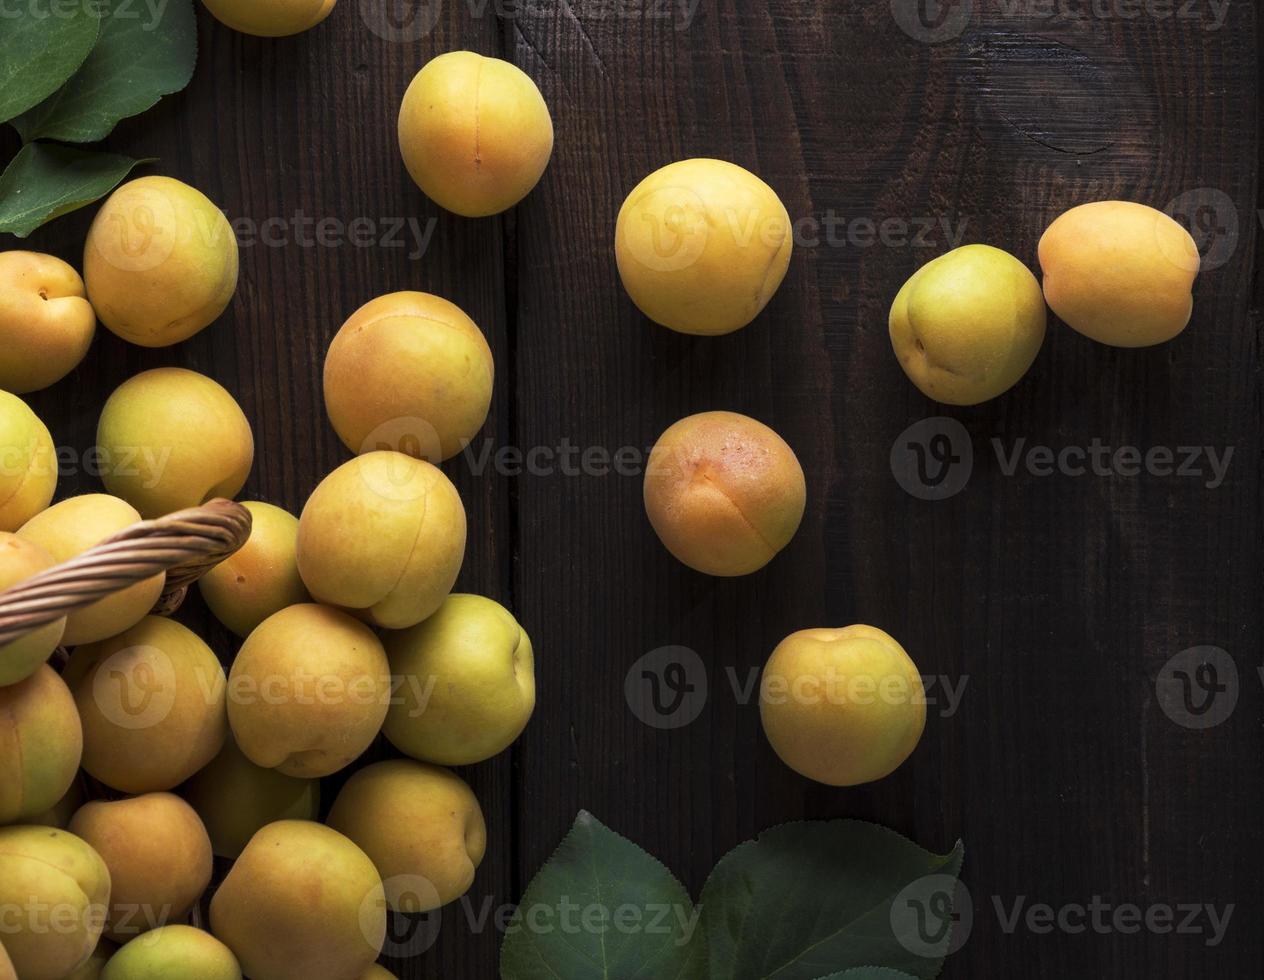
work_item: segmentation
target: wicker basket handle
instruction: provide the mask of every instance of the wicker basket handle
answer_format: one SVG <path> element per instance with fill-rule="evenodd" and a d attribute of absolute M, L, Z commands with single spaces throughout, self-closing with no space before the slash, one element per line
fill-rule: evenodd
<path fill-rule="evenodd" d="M 122 589 L 164 572 L 168 575 L 163 593 L 152 614 L 168 616 L 181 605 L 189 585 L 243 546 L 251 533 L 252 516 L 242 504 L 217 498 L 201 506 L 181 511 L 158 519 L 137 523 L 72 559 L 19 583 L 0 594 L 0 647 Z"/>

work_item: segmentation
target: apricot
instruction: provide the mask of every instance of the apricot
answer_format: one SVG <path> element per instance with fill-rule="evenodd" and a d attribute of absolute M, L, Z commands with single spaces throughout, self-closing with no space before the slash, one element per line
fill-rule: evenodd
<path fill-rule="evenodd" d="M 897 295 L 889 315 L 890 338 L 900 364 L 912 382 L 929 398 L 951 405 L 975 405 L 999 396 L 1017 383 L 1030 368 L 1043 343 L 1046 327 L 1046 310 L 1037 280 L 1022 262 L 1002 250 L 984 245 L 967 245 L 928 262 L 909 279 Z"/>
<path fill-rule="evenodd" d="M 53 807 L 70 788 L 77 774 L 83 749 L 83 731 L 70 691 L 59 675 L 49 667 L 42 665 L 28 678 L 16 684 L 0 688 L 0 774 L 0 824 L 32 821 Z"/>
<path fill-rule="evenodd" d="M 1103 201 L 1080 205 L 1064 213 L 1051 224 L 1039 242 L 1039 258 L 1044 276 L 1044 296 L 1053 312 L 1075 330 L 1096 341 L 1118 347 L 1144 347 L 1166 342 L 1183 331 L 1191 318 L 1193 305 L 1192 286 L 1202 263 L 1197 246 L 1189 232 L 1169 215 L 1144 205 L 1122 201 Z"/>
<path fill-rule="evenodd" d="M 69 374 L 85 357 L 95 333 L 96 316 L 86 297 L 84 283 L 74 268 L 54 256 L 15 250 L 0 253 L 0 389 L 20 394 L 47 388 Z"/>
<path fill-rule="evenodd" d="M 99 940 L 111 887 L 108 869 L 102 859 L 87 843 L 65 831 L 38 826 L 0 827 L 0 908 L 5 911 L 2 942 L 20 980 L 62 980 L 89 960 Z"/>
<path fill-rule="evenodd" d="M 443 208 L 465 217 L 481 217 L 500 213 L 517 204 L 535 187 L 548 165 L 554 142 L 552 118 L 540 90 L 528 75 L 509 62 L 468 51 L 454 51 L 438 56 L 426 64 L 411 82 L 403 98 L 398 123 L 399 144 L 406 167 L 420 189 Z"/>
<path fill-rule="evenodd" d="M 97 441 L 106 463 L 102 478 L 108 490 L 131 503 L 147 520 L 192 507 L 217 497 L 232 498 L 240 491 L 250 472 L 254 455 L 254 442 L 250 424 L 233 396 L 213 379 L 182 368 L 158 368 L 136 375 L 117 388 L 105 404 L 98 426 Z"/>
<path fill-rule="evenodd" d="M 242 504 L 251 512 L 253 523 L 249 539 L 241 549 L 207 573 L 198 583 L 205 601 L 219 621 L 237 635 L 244 638 L 266 618 L 286 607 L 308 601 L 309 597 L 298 571 L 296 553 L 298 519 L 287 511 L 270 504 L 252 501 Z"/>
<path fill-rule="evenodd" d="M 2 944 L 0 944 L 0 980 L 18 980 L 16 972 L 13 966 L 12 962 Z"/>
<path fill-rule="evenodd" d="M 684 418 L 665 430 L 650 454 L 644 485 L 644 502 L 652 526 L 668 550 L 683 563 L 700 572 L 717 576 L 743 576 L 761 568 L 791 541 L 799 526 L 805 509 L 806 489 L 803 471 L 792 449 L 771 428 L 749 417 L 729 412 L 708 412 Z"/>
<path fill-rule="evenodd" d="M 0 687 L 16 683 L 28 677 L 45 662 L 60 643 L 66 627 L 65 616 L 14 641 L 0 646 Z M 0 594 L 23 581 L 54 566 L 56 562 L 41 546 L 6 532 L 0 532 Z"/>
<path fill-rule="evenodd" d="M 317 26 L 329 16 L 337 0 L 203 0 L 204 4 L 215 18 L 228 27 L 239 32 L 261 37 L 284 37 L 304 32 Z"/>
<path fill-rule="evenodd" d="M 232 950 L 250 980 L 309 980 L 314 977 L 357 977 L 376 961 L 386 934 L 386 906 L 381 879 L 371 860 L 351 840 L 334 830 L 314 822 L 285 820 L 266 825 L 253 837 L 214 896 L 210 906 L 211 932 Z"/>
<path fill-rule="evenodd" d="M 190 630 L 173 620 L 149 616 L 124 633 L 105 641 L 76 648 L 64 674 L 75 696 L 85 733 L 84 770 L 103 783 L 125 793 L 139 794 L 173 789 L 216 757 L 227 735 L 226 684 L 223 668 L 210 648 Z"/>
<path fill-rule="evenodd" d="M 397 980 L 396 975 L 377 964 L 372 964 L 357 980 Z"/>
<path fill-rule="evenodd" d="M 451 591 L 463 562 L 467 528 L 464 507 L 453 484 L 432 464 L 397 452 L 381 451 L 359 456 L 336 469 L 314 491 L 301 514 L 297 547 L 298 568 L 311 595 L 321 602 L 351 610 L 376 625 L 389 629 L 406 629 L 433 614 Z"/>
<path fill-rule="evenodd" d="M 230 671 L 229 721 L 238 746 L 254 764 L 300 778 L 316 778 L 332 774 L 352 762 L 367 749 L 381 728 L 391 694 L 389 667 L 381 642 L 369 627 L 341 611 L 315 604 L 302 604 L 284 609 L 263 622 L 244 642 Z"/>
<path fill-rule="evenodd" d="M 141 515 L 124 500 L 104 494 L 89 494 L 65 499 L 32 518 L 17 532 L 20 538 L 42 548 L 58 563 L 68 561 L 141 520 Z M 147 615 L 161 596 L 165 583 L 165 575 L 160 573 L 108 596 L 68 616 L 62 641 L 67 647 L 96 642 L 126 631 Z"/>
<path fill-rule="evenodd" d="M 55 448 L 49 431 L 29 407 L 18 397 L 0 389 L 0 531 L 13 532 L 49 505 L 55 492 L 58 472 Z"/>
<path fill-rule="evenodd" d="M 484 425 L 491 401 L 494 375 L 493 355 L 484 336 L 471 319 L 454 304 L 437 296 L 419 292 L 397 292 L 372 300 L 351 316 L 334 338 L 324 366 L 324 398 L 331 422 L 345 445 L 355 453 L 392 449 L 436 463 L 459 453 Z"/>
<path fill-rule="evenodd" d="M 794 633 L 781 642 L 770 657 L 761 680 L 760 707 L 763 728 L 775 752 L 791 768 L 810 779 L 832 786 L 852 786 L 884 778 L 902 764 L 917 746 L 925 726 L 926 702 L 922 679 L 907 652 L 888 634 L 871 626 L 857 625 L 839 629 L 809 629 Z"/>
<path fill-rule="evenodd" d="M 434 615 L 408 630 L 388 634 L 385 641 L 392 677 L 398 679 L 383 731 L 395 746 L 415 759 L 445 765 L 467 765 L 483 761 L 505 750 L 523 731 L 535 707 L 534 659 L 530 639 L 511 613 L 492 600 L 477 595 L 451 594 Z"/>
<path fill-rule="evenodd" d="M 205 931 L 186 925 L 175 924 L 163 926 L 130 941 L 111 957 L 101 975 L 101 980 L 241 980 L 242 974 L 236 959 L 229 948 Z"/>
<path fill-rule="evenodd" d="M 236 239 L 225 214 L 198 190 L 168 177 L 148 176 L 125 183 L 105 201 L 88 231 L 84 260 L 84 278 L 89 299 L 101 323 L 122 339 L 144 347 L 166 347 L 188 339 L 216 320 L 228 306 L 237 288 L 239 255 Z"/>
<path fill-rule="evenodd" d="M 230 737 L 217 757 L 190 780 L 185 788 L 185 796 L 200 816 L 210 837 L 214 853 L 221 857 L 236 858 L 254 834 L 264 826 L 280 819 L 315 820 L 318 815 L 320 799 L 319 781 L 288 776 L 276 770 L 257 766 L 245 756 Z"/>
<path fill-rule="evenodd" d="M 745 327 L 763 310 L 785 278 L 794 244 L 790 217 L 775 191 L 756 175 L 727 161 L 698 158 L 672 163 L 645 177 L 630 193 L 618 213 L 615 234 L 615 256 L 624 287 L 637 307 L 650 319 L 677 332 L 696 335 L 724 335 Z"/>
<path fill-rule="evenodd" d="M 210 882 L 213 861 L 210 840 L 196 812 L 183 800 L 167 792 L 156 792 L 116 801 L 88 802 L 71 819 L 68 830 L 94 847 L 109 869 L 112 887 L 105 932 L 109 938 L 122 942 L 160 926 L 184 920 Z"/>
<path fill-rule="evenodd" d="M 447 769 L 409 760 L 395 760 L 374 764 L 355 773 L 342 788 L 330 812 L 328 823 L 358 845 L 372 860 L 384 882 L 388 907 L 399 913 L 425 913 L 453 901 L 468 891 L 486 851 L 486 827 L 480 806 L 468 784 Z"/>

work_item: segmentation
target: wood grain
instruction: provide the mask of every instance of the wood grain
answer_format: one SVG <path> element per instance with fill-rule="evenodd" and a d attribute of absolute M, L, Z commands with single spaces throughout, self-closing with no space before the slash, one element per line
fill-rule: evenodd
<path fill-rule="evenodd" d="M 469 918 L 515 900 L 583 807 L 658 856 L 697 894 L 711 867 L 730 847 L 783 820 L 848 816 L 878 820 L 939 851 L 964 838 L 974 926 L 944 977 L 1231 977 L 1257 975 L 1264 964 L 1261 745 L 1261 409 L 1258 335 L 1259 27 L 1253 6 L 1232 3 L 1221 26 L 1182 17 L 1042 17 L 1010 2 L 977 2 L 959 34 L 928 45 L 901 29 L 890 4 L 604 3 L 443 4 L 433 31 L 402 42 L 375 35 L 361 16 L 368 0 L 344 0 L 321 29 L 283 42 L 238 37 L 200 14 L 201 61 L 191 88 L 113 135 L 111 149 L 162 157 L 158 170 L 197 185 L 250 230 L 294 218 L 435 222 L 427 248 L 302 244 L 244 247 L 240 292 L 222 322 L 172 351 L 139 351 L 102 332 L 88 361 L 68 381 L 30 400 L 64 446 L 88 447 L 104 397 L 127 376 L 150 366 L 175 363 L 214 375 L 242 400 L 260 447 L 246 497 L 298 509 L 318 480 L 347 455 L 327 423 L 318 387 L 325 348 L 343 319 L 373 295 L 422 288 L 457 301 L 488 334 L 499 372 L 486 446 L 643 452 L 679 416 L 716 407 L 749 413 L 775 427 L 797 451 L 809 477 L 809 510 L 797 539 L 768 569 L 740 581 L 710 580 L 674 563 L 647 526 L 637 475 L 567 475 L 555 454 L 517 477 L 459 458 L 446 465 L 470 510 L 471 544 L 460 586 L 511 604 L 536 643 L 540 709 L 513 752 L 467 772 L 488 816 L 492 843 L 468 902 L 445 910 L 433 949 L 386 963 L 403 977 L 496 977 L 499 931 Z M 1216 267 L 1198 279 L 1194 323 L 1176 342 L 1144 352 L 1102 348 L 1054 321 L 1033 372 L 1004 398 L 964 411 L 930 404 L 906 381 L 890 352 L 885 317 L 894 292 L 915 268 L 958 243 L 985 241 L 1033 265 L 1040 232 L 1067 206 L 1117 196 L 1163 207 L 1196 189 L 1211 208 Z M 685 156 L 719 156 L 759 172 L 802 223 L 790 274 L 764 315 L 728 338 L 685 338 L 646 322 L 622 291 L 613 259 L 613 220 L 626 193 L 651 170 Z M 849 791 L 813 786 L 785 769 L 764 742 L 749 687 L 774 644 L 793 629 L 861 621 L 892 631 L 925 673 L 966 687 L 957 712 L 932 704 L 926 738 L 910 762 L 885 782 Z M 512 59 L 540 83 L 557 123 L 555 158 L 539 187 L 513 214 L 470 222 L 442 214 L 410 184 L 394 144 L 394 117 L 405 85 L 428 57 L 461 47 Z M 1091 902 L 1237 905 L 1219 946 L 1202 936 L 1006 931 L 996 907 Z M 1113 447 L 1211 446 L 1234 453 L 1222 484 L 1186 477 L 1007 474 L 993 446 L 1087 446 L 1095 439 Z M 945 414 L 963 423 L 976 453 L 966 490 L 938 503 L 905 494 L 887 462 L 896 437 L 915 421 Z M 1174 724 L 1156 700 L 1156 680 L 1175 653 L 1200 644 L 1224 647 L 1239 666 L 1239 704 L 1225 723 L 1201 732 Z M 696 651 L 709 694 L 698 719 L 677 730 L 646 725 L 628 705 L 624 681 L 641 656 L 670 645 Z M 92 209 L 41 230 L 26 245 L 77 262 Z M 195 600 L 181 618 L 204 631 L 227 661 L 235 646 Z M 99 489 L 83 472 L 64 474 L 61 495 Z"/>
<path fill-rule="evenodd" d="M 1257 131 L 1252 11 L 1235 8 L 1219 33 L 1181 22 L 1054 24 L 1016 20 L 989 4 L 957 39 L 930 47 L 902 33 L 884 3 L 830 10 L 706 3 L 688 29 L 539 10 L 516 21 L 514 58 L 540 80 L 559 117 L 559 145 L 548 177 L 519 213 L 519 434 L 526 444 L 647 445 L 678 416 L 715 407 L 743 411 L 774 425 L 799 452 L 810 480 L 809 512 L 797 541 L 765 571 L 739 581 L 706 580 L 671 561 L 643 520 L 637 479 L 531 480 L 520 487 L 519 597 L 523 615 L 565 659 L 541 674 L 543 711 L 521 746 L 524 819 L 553 831 L 526 839 L 521 874 L 536 867 L 582 805 L 674 867 L 696 894 L 713 863 L 733 845 L 777 821 L 838 815 L 878 819 L 939 850 L 964 837 L 975 925 L 945 976 L 1204 976 L 1261 963 L 1261 941 L 1247 926 L 1209 950 L 1197 937 L 1005 934 L 995 904 L 1138 903 L 1221 902 L 1259 909 L 1259 867 L 1228 855 L 1258 843 L 1260 691 L 1251 675 L 1231 722 L 1204 734 L 1177 727 L 1156 708 L 1153 682 L 1167 658 L 1197 643 L 1225 646 L 1249 672 L 1259 658 L 1257 335 L 1248 316 L 1256 227 L 1246 219 L 1231 260 L 1199 281 L 1196 321 L 1179 343 L 1145 353 L 1103 349 L 1055 323 L 1033 374 L 1004 399 L 964 412 L 932 406 L 907 384 L 890 353 L 885 316 L 896 289 L 916 267 L 955 244 L 984 240 L 1034 263 L 1038 235 L 1062 209 L 1095 197 L 1127 197 L 1161 207 L 1191 188 L 1219 188 L 1244 216 L 1255 214 Z M 621 199 L 649 170 L 691 154 L 723 157 L 756 170 L 780 192 L 794 218 L 840 219 L 842 244 L 802 244 L 779 296 L 751 327 L 727 339 L 682 338 L 645 322 L 622 293 L 612 259 L 612 225 Z M 799 627 L 868 621 L 898 635 L 926 673 L 968 685 L 958 714 L 935 712 L 913 761 L 883 783 L 852 791 L 812 787 L 782 768 L 761 737 L 756 707 L 734 695 L 727 670 L 744 681 L 785 634 Z M 1031 444 L 1236 447 L 1227 480 L 1213 491 L 1190 479 L 1005 476 L 988 445 L 992 437 Z M 887 464 L 892 442 L 913 421 L 943 413 L 965 422 L 978 454 L 966 492 L 932 504 L 902 493 Z M 710 701 L 692 726 L 667 732 L 640 724 L 623 701 L 624 676 L 643 654 L 673 643 L 695 650 L 707 667 Z M 923 241 L 873 243 L 874 227 L 891 218 L 914 239 L 928 223 L 948 219 Z"/>

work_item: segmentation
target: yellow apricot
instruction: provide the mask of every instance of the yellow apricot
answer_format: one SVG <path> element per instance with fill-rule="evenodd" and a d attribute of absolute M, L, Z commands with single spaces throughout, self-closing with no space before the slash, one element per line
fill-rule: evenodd
<path fill-rule="evenodd" d="M 454 901 L 469 890 L 486 850 L 486 829 L 481 808 L 470 787 L 450 770 L 410 760 L 395 760 L 374 764 L 355 773 L 342 789 L 329 815 L 329 825 L 349 837 L 371 858 L 384 882 L 387 906 L 403 913 L 427 912 Z"/>
<path fill-rule="evenodd" d="M 199 582 L 200 591 L 214 615 L 228 628 L 243 639 L 267 617 L 287 607 L 310 600 L 298 571 L 296 555 L 298 519 L 281 508 L 263 502 L 244 502 L 244 506 L 252 513 L 252 527 L 249 539 L 241 549 L 207 573 Z"/>
<path fill-rule="evenodd" d="M 228 715 L 235 740 L 244 754 L 255 764 L 293 777 L 313 778 L 329 775 L 347 766 L 368 748 L 381 729 L 391 695 L 390 668 L 380 640 L 365 624 L 336 609 L 311 603 L 287 607 L 267 619 L 248 636 L 231 668 Z"/>
<path fill-rule="evenodd" d="M 377 625 L 389 629 L 406 629 L 433 614 L 451 591 L 463 562 L 467 531 L 464 507 L 453 484 L 434 466 L 398 452 L 371 452 L 347 462 L 324 479 L 310 497 L 300 518 L 297 554 L 300 573 L 312 596 L 321 602 L 353 611 Z"/>
<path fill-rule="evenodd" d="M 172 789 L 192 776 L 218 754 L 227 735 L 226 680 L 222 666 L 208 646 L 185 626 L 168 619 L 150 616 L 125 632 L 103 642 L 77 647 L 64 674 L 74 694 L 85 733 L 84 769 L 102 783 L 126 793 L 138 794 Z"/>
<path fill-rule="evenodd" d="M 1197 246 L 1189 232 L 1171 217 L 1145 205 L 1122 201 L 1099 201 L 1072 208 L 1053 222 L 1040 239 L 1039 256 L 1044 276 L 1044 296 L 1053 312 L 1072 328 L 1101 343 L 1122 347 L 1144 347 L 1169 341 L 1185 329 L 1193 310 L 1192 285 L 1202 263 Z"/>
<path fill-rule="evenodd" d="M 754 174 L 737 165 L 721 160 L 698 158 L 676 162 L 651 173 L 632 190 L 619 211 L 615 232 L 615 253 L 622 282 L 636 306 L 650 319 L 680 333 L 700 335 L 723 335 L 745 327 L 765 308 L 785 277 L 794 245 L 790 217 L 775 191 Z"/>
<path fill-rule="evenodd" d="M 56 487 L 58 472 L 55 448 L 49 431 L 29 407 L 15 395 L 0 389 L 0 531 L 15 532 L 31 518 L 45 509 L 52 500 Z"/>
<path fill-rule="evenodd" d="M 61 980 L 89 961 L 99 940 L 111 887 L 108 869 L 98 854 L 84 841 L 67 832 L 40 826 L 0 827 L 0 908 L 5 910 L 3 944 L 20 980 Z"/>
<path fill-rule="evenodd" d="M 73 267 L 54 256 L 15 250 L 0 253 L 0 389 L 20 394 L 47 388 L 69 374 L 86 356 L 95 332 L 96 316 L 87 298 L 83 281 Z"/>
<path fill-rule="evenodd" d="M 87 802 L 73 816 L 67 829 L 93 847 L 106 863 L 112 882 L 110 905 L 105 932 L 112 939 L 123 942 L 142 933 L 184 919 L 210 882 L 212 867 L 211 843 L 197 814 L 183 799 L 162 791 L 116 801 Z"/>
<path fill-rule="evenodd" d="M 0 824 L 20 822 L 33 823 L 55 805 L 68 792 L 76 778 L 83 750 L 83 731 L 73 698 L 65 682 L 49 666 L 40 666 L 30 677 L 16 684 L 0 688 L 0 811 Z"/>
<path fill-rule="evenodd" d="M 517 204 L 535 187 L 548 165 L 555 137 L 550 112 L 535 82 L 512 63 L 466 51 L 454 51 L 438 56 L 426 64 L 412 81 L 403 98 L 398 125 L 399 144 L 408 171 L 421 190 L 445 209 L 470 218 L 498 214 Z"/>
<path fill-rule="evenodd" d="M 231 951 L 222 943 L 206 932 L 188 925 L 174 924 L 161 927 L 128 942 L 110 958 L 101 975 L 101 980 L 243 980 L 240 967 Z"/>
<path fill-rule="evenodd" d="M 248 420 L 230 393 L 209 377 L 182 368 L 158 368 L 136 375 L 118 387 L 103 406 L 96 439 L 107 463 L 101 476 L 108 490 L 132 504 L 148 520 L 200 504 L 217 497 L 232 498 L 240 491 L 250 472 L 254 456 L 254 439 Z"/>
<path fill-rule="evenodd" d="M 198 190 L 171 178 L 149 175 L 121 185 L 103 204 L 88 233 L 84 259 L 84 275 L 88 296 L 101 322 L 120 338 L 143 347 L 164 347 L 186 340 L 213 322 L 225 311 L 235 292 L 238 278 L 238 245 L 226 216 Z"/>
<path fill-rule="evenodd" d="M 436 463 L 456 455 L 473 439 L 486 420 L 492 396 L 494 373 L 493 355 L 482 332 L 462 310 L 444 298 L 420 292 L 397 292 L 372 300 L 350 317 L 333 340 L 324 367 L 324 397 L 331 421 L 345 445 L 355 453 L 392 449 Z"/>
<path fill-rule="evenodd" d="M 511 613 L 491 599 L 476 595 L 450 594 L 437 612 L 414 627 L 386 635 L 385 644 L 396 689 L 382 730 L 392 744 L 415 759 L 445 765 L 467 765 L 485 761 L 509 747 L 525 729 L 536 703 L 533 649 L 529 637 Z"/>
<path fill-rule="evenodd" d="M 740 576 L 759 570 L 790 542 L 797 530 L 805 510 L 806 490 L 803 471 L 792 449 L 769 427 L 746 416 L 729 412 L 708 412 L 681 419 L 665 431 L 651 452 L 644 483 L 644 501 L 649 519 L 660 539 L 676 558 L 697 571 L 716 576 Z"/>
<path fill-rule="evenodd" d="M 852 786 L 883 778 L 904 762 L 918 744 L 925 725 L 926 703 L 922 680 L 908 654 L 890 635 L 873 627 L 858 625 L 840 629 L 808 629 L 790 635 L 777 646 L 765 667 L 760 690 L 761 721 L 773 749 L 788 766 L 811 779 L 831 786 Z"/>
<path fill-rule="evenodd" d="M 203 0 L 204 4 L 216 19 L 233 30 L 260 37 L 284 37 L 304 32 L 320 24 L 331 14 L 337 0 Z"/>
<path fill-rule="evenodd" d="M 1030 368 L 1040 349 L 1046 332 L 1046 312 L 1037 281 L 1024 264 L 1010 254 L 987 245 L 967 245 L 928 262 L 907 281 L 894 300 L 889 317 L 889 332 L 894 350 L 907 376 L 929 398 L 952 405 L 974 405 L 998 396 L 1016 384 Z"/>
<path fill-rule="evenodd" d="M 251 980 L 310 980 L 315 977 L 357 977 L 377 959 L 386 934 L 386 904 L 381 879 L 371 860 L 351 840 L 334 830 L 310 821 L 283 820 L 265 826 L 253 837 L 213 897 L 210 908 L 211 932 L 230 948 Z"/>

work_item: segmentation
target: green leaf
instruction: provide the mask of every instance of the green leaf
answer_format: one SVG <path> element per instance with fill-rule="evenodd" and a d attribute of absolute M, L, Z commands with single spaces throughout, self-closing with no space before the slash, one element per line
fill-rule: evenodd
<path fill-rule="evenodd" d="M 54 144 L 33 143 L 25 145 L 0 177 L 0 230 L 24 238 L 44 223 L 93 202 L 111 191 L 138 163 L 151 162 L 108 153 L 86 151 Z"/>
<path fill-rule="evenodd" d="M 880 967 L 873 967 L 867 966 L 849 969 L 839 973 L 831 974 L 827 977 L 820 978 L 820 980 L 916 980 L 912 975 L 896 970 Z"/>
<path fill-rule="evenodd" d="M 712 975 L 739 980 L 813 980 L 853 968 L 884 967 L 927 980 L 938 975 L 949 948 L 951 915 L 946 912 L 942 919 L 925 918 L 930 898 L 950 898 L 964 856 L 961 843 L 948 855 L 934 855 L 888 829 L 856 820 L 789 824 L 768 831 L 726 855 L 715 868 L 701 893 L 702 921 Z"/>
<path fill-rule="evenodd" d="M 91 51 L 98 35 L 99 21 L 94 5 L 86 3 L 65 3 L 58 0 L 24 0 L 24 2 L 0 4 L 0 122 L 5 122 L 39 103 L 54 92 L 74 73 Z"/>
<path fill-rule="evenodd" d="M 581 811 L 568 835 L 528 887 L 508 929 L 501 953 L 501 976 L 507 980 L 699 980 L 706 975 L 702 965 L 705 952 L 701 942 L 690 942 L 698 919 L 687 891 L 662 864 L 626 839 L 606 828 L 593 815 Z"/>
<path fill-rule="evenodd" d="M 191 80 L 197 57 L 196 23 L 191 0 L 169 0 L 156 15 L 150 5 L 130 0 L 104 0 L 109 9 L 101 23 L 100 37 L 88 58 L 64 86 L 39 105 L 13 121 L 24 141 L 46 138 L 81 143 L 98 141 L 109 135 L 119 121 L 148 110 L 164 96 L 183 90 Z"/>

